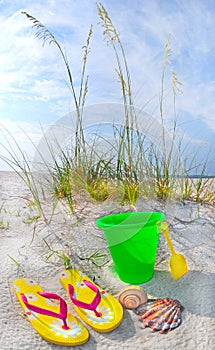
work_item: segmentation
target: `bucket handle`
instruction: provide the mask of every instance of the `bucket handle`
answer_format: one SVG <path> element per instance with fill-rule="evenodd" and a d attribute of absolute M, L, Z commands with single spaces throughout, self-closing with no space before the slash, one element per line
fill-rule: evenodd
<path fill-rule="evenodd" d="M 168 230 L 168 225 L 166 221 L 158 221 L 156 224 L 158 232 L 163 234 L 164 232 Z"/>

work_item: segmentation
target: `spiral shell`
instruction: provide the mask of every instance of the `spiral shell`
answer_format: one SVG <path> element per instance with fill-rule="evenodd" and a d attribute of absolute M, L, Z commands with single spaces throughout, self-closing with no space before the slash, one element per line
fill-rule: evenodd
<path fill-rule="evenodd" d="M 130 286 L 125 288 L 119 293 L 118 298 L 119 302 L 123 305 L 124 308 L 129 309 L 133 309 L 138 307 L 138 306 L 147 302 L 147 295 L 144 290 L 137 286 Z"/>

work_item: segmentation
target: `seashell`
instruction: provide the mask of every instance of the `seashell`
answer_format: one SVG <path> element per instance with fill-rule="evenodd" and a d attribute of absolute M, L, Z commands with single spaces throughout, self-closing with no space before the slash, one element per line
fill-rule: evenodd
<path fill-rule="evenodd" d="M 181 324 L 182 320 L 181 312 L 182 312 L 184 308 L 179 301 L 169 298 L 158 298 L 160 299 L 149 300 L 142 310 L 140 311 L 139 316 L 140 321 L 142 321 L 144 327 L 150 327 L 153 332 L 158 331 L 161 333 L 165 333 L 170 331 L 176 328 Z"/>
<path fill-rule="evenodd" d="M 147 301 L 147 295 L 143 289 L 142 289 L 138 286 L 129 286 L 125 288 L 119 293 L 118 298 L 119 302 L 123 305 L 124 308 L 129 309 L 134 309 L 141 305 L 141 304 L 145 304 Z"/>

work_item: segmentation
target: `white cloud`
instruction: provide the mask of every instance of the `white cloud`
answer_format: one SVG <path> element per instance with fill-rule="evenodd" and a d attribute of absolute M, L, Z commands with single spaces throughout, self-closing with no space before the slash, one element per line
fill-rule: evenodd
<path fill-rule="evenodd" d="M 1 94 L 3 91 L 6 98 L 9 93 L 21 92 L 25 95 L 33 93 L 36 80 L 45 73 L 50 71 L 50 62 L 56 59 L 57 53 L 51 48 L 43 48 L 41 43 L 29 29 L 30 25 L 24 16 L 19 13 L 21 12 L 17 12 L 13 15 L 0 23 L 1 38 L 0 53 L 0 88 Z M 38 95 L 41 96 L 41 94 L 38 90 Z"/>
<path fill-rule="evenodd" d="M 74 83 L 78 91 L 83 52 L 82 47 L 85 43 L 90 24 L 94 25 L 91 45 L 91 52 L 88 59 L 89 87 L 87 103 L 92 104 L 100 102 L 120 102 L 120 87 L 115 71 L 116 63 L 112 48 L 105 45 L 102 36 L 102 27 L 97 25 L 99 21 L 95 2 L 87 0 L 79 1 L 62 0 L 61 2 L 55 0 L 31 1 L 20 0 L 19 4 L 9 1 L 0 4 L 1 11 L 0 20 L 0 74 L 1 118 L 10 118 L 20 120 L 27 119 L 18 103 L 20 101 L 32 101 L 32 106 L 38 109 L 38 115 L 43 115 L 44 104 L 52 116 L 59 117 L 74 109 L 73 101 L 65 82 L 67 75 L 63 62 L 56 47 L 47 45 L 42 48 L 42 41 L 35 37 L 36 30 L 31 28 L 32 24 L 26 17 L 21 14 L 21 9 L 26 11 L 40 20 L 53 32 L 65 51 L 69 60 L 74 79 Z M 168 33 L 171 33 L 172 62 L 178 78 L 183 84 L 183 95 L 177 97 L 177 106 L 180 118 L 187 120 L 187 115 L 191 116 L 192 124 L 195 129 L 195 120 L 201 118 L 210 129 L 215 132 L 214 120 L 215 110 L 214 94 L 215 90 L 215 74 L 213 58 L 215 54 L 214 28 L 215 14 L 215 9 L 209 0 L 204 1 L 199 0 L 193 1 L 182 0 L 178 1 L 141 0 L 127 1 L 104 0 L 103 2 L 121 36 L 130 69 L 135 101 L 138 107 L 144 107 L 147 112 L 152 113 L 158 105 L 161 85 L 161 67 L 163 56 L 164 46 Z M 16 116 L 9 115 L 5 105 L 16 105 Z M 171 119 L 172 113 L 169 97 L 166 102 L 167 120 Z M 196 139 L 201 141 L 201 134 Z M 31 115 L 30 110 L 24 112 Z"/>
<path fill-rule="evenodd" d="M 215 102 L 214 98 L 215 94 L 215 81 L 211 81 L 210 83 L 203 82 L 197 85 L 191 87 L 189 85 L 184 87 L 184 92 L 183 97 L 180 102 L 180 108 L 184 111 L 190 112 L 193 116 L 193 120 L 197 120 L 200 118 L 205 121 L 209 128 L 215 132 L 215 122 L 214 124 L 215 116 Z"/>

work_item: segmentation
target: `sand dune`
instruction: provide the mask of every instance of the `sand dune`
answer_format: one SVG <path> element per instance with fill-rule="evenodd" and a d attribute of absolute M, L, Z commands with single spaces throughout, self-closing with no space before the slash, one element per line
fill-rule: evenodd
<path fill-rule="evenodd" d="M 109 201 L 102 204 L 93 203 L 87 200 L 77 206 L 77 216 L 73 217 L 66 213 L 63 206 L 59 205 L 49 226 L 45 225 L 42 220 L 38 221 L 34 232 L 33 219 L 38 213 L 28 200 L 31 194 L 15 173 L 0 172 L 0 264 L 1 273 L 0 282 L 1 308 L 0 323 L 1 327 L 0 348 L 4 350 L 46 350 L 63 349 L 63 347 L 51 344 L 42 339 L 25 319 L 21 317 L 22 310 L 13 292 L 12 281 L 19 277 L 28 277 L 36 280 L 42 285 L 43 289 L 58 293 L 68 301 L 67 295 L 59 283 L 59 274 L 64 268 L 61 260 L 57 258 L 56 254 L 46 262 L 48 254 L 46 242 L 56 251 L 60 252 L 64 249 L 75 264 L 91 277 L 95 277 L 95 282 L 115 295 L 125 286 L 110 270 L 111 261 L 103 268 L 97 268 L 88 258 L 97 248 L 108 254 L 107 244 L 100 229 L 96 227 L 95 222 L 97 218 L 110 213 L 130 209 Z M 163 211 L 167 217 L 173 242 L 177 251 L 185 255 L 190 271 L 178 281 L 174 281 L 168 269 L 169 252 L 163 237 L 160 238 L 154 278 L 142 286 L 146 292 L 155 297 L 168 297 L 178 299 L 184 307 L 182 324 L 176 329 L 168 334 L 152 333 L 150 329 L 143 329 L 136 315 L 131 311 L 125 310 L 123 321 L 117 329 L 110 333 L 100 334 L 88 328 L 91 336 L 86 344 L 75 347 L 75 349 L 96 350 L 113 350 L 117 349 L 132 350 L 152 349 L 157 350 L 181 349 L 198 350 L 212 350 L 214 346 L 215 320 L 214 296 L 215 280 L 215 262 L 214 258 L 215 242 L 215 212 L 214 207 L 207 205 L 199 205 L 189 202 L 184 205 L 175 204 L 166 206 L 155 202 L 137 201 L 137 211 L 156 210 Z M 44 207 L 48 217 L 51 210 L 50 204 L 46 203 Z"/>

